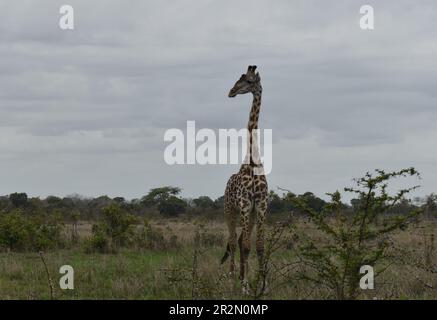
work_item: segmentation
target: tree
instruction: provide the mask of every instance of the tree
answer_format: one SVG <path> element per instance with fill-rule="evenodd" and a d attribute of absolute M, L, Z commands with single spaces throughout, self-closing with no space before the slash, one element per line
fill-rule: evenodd
<path fill-rule="evenodd" d="M 437 216 L 437 195 L 433 193 L 432 193 L 425 198 L 424 210 L 427 218 L 429 219 L 433 217 Z"/>
<path fill-rule="evenodd" d="M 171 196 L 176 196 L 180 194 L 181 190 L 180 188 L 171 186 L 164 186 L 166 187 L 155 188 L 151 189 L 147 195 L 143 197 L 141 201 L 146 205 L 157 205 L 163 201 L 165 201 Z"/>
<path fill-rule="evenodd" d="M 294 205 L 294 201 L 296 197 L 296 194 L 292 193 L 294 192 L 287 191 L 283 196 L 284 207 L 287 212 L 289 212 L 295 209 Z"/>
<path fill-rule="evenodd" d="M 218 197 L 215 201 L 214 199 L 214 204 L 217 209 L 222 209 L 224 206 L 224 196 L 220 196 L 222 197 Z"/>
<path fill-rule="evenodd" d="M 142 204 L 148 207 L 152 206 L 157 208 L 161 214 L 173 216 L 180 214 L 185 212 L 187 203 L 178 197 L 181 191 L 179 187 L 166 186 L 163 187 L 151 189 L 149 193 L 141 199 Z"/>
<path fill-rule="evenodd" d="M 170 197 L 162 201 L 158 204 L 158 209 L 161 214 L 166 215 L 172 216 L 176 216 L 180 214 L 185 213 L 186 209 L 186 205 L 187 206 L 185 201 L 175 196 L 170 196 Z"/>
<path fill-rule="evenodd" d="M 87 203 L 87 212 L 88 210 L 90 216 L 93 217 L 98 217 L 102 213 L 103 209 L 107 207 L 113 203 L 112 199 L 105 195 L 104 196 L 100 196 L 96 198 L 92 199 L 88 202 Z"/>
<path fill-rule="evenodd" d="M 200 197 L 193 199 L 192 202 L 196 208 L 203 209 L 210 209 L 215 208 L 215 204 L 213 200 L 210 197 L 206 196 L 200 196 Z"/>
<path fill-rule="evenodd" d="M 280 196 L 273 191 L 272 189 L 269 193 L 269 197 L 268 208 L 269 212 L 274 213 L 278 213 L 283 211 L 284 209 L 284 204 Z"/>
<path fill-rule="evenodd" d="M 311 192 L 307 192 L 299 196 L 309 207 L 318 212 L 319 212 L 322 210 L 326 203 L 325 201 L 317 197 Z"/>
<path fill-rule="evenodd" d="M 26 193 L 13 193 L 9 195 L 9 198 L 11 202 L 16 208 L 20 208 L 26 206 L 28 198 Z"/>
<path fill-rule="evenodd" d="M 0 196 L 0 211 L 2 210 L 6 210 L 9 206 L 10 204 L 10 200 L 8 196 Z"/>
<path fill-rule="evenodd" d="M 114 201 L 120 204 L 125 203 L 125 201 L 126 201 L 124 197 L 117 197 L 113 198 Z"/>

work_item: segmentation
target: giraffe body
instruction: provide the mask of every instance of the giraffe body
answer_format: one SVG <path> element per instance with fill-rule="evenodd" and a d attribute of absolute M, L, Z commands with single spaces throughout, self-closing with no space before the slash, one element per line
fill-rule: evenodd
<path fill-rule="evenodd" d="M 241 77 L 230 91 L 229 96 L 233 97 L 238 94 L 242 94 L 250 92 L 253 94 L 253 101 L 248 124 L 248 154 L 238 173 L 232 175 L 228 181 L 225 191 L 224 204 L 224 214 L 229 233 L 229 237 L 225 255 L 222 259 L 222 264 L 230 257 L 230 272 L 235 273 L 235 254 L 238 242 L 240 253 L 240 279 L 242 283 L 244 292 L 247 292 L 248 259 L 251 248 L 251 236 L 254 226 L 256 226 L 256 248 L 259 266 L 261 273 L 263 269 L 264 243 L 264 227 L 267 207 L 268 187 L 262 164 L 259 160 L 259 151 L 255 136 L 257 136 L 252 134 L 258 127 L 258 121 L 261 103 L 261 95 L 262 89 L 259 74 L 255 72 L 256 66 L 249 66 L 247 73 Z M 237 231 L 238 219 L 239 217 L 242 230 L 237 242 Z"/>

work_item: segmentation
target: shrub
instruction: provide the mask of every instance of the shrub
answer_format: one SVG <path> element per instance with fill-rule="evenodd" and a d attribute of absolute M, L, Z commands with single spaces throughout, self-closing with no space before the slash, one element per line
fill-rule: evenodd
<path fill-rule="evenodd" d="M 116 252 L 120 247 L 128 245 L 131 241 L 134 234 L 133 225 L 137 221 L 136 217 L 128 213 L 128 212 L 121 208 L 120 204 L 115 203 L 105 207 L 102 211 L 102 219 L 99 224 L 93 225 L 91 238 L 86 243 L 85 248 L 87 252 L 95 251 L 102 252 Z"/>
<path fill-rule="evenodd" d="M 327 204 L 321 213 L 317 212 L 302 201 L 296 201 L 297 206 L 311 217 L 311 221 L 323 233 L 323 239 L 303 235 L 297 253 L 301 263 L 305 266 L 299 278 L 316 283 L 318 287 L 326 287 L 334 298 L 341 299 L 356 299 L 359 294 L 360 266 L 369 265 L 375 268 L 377 276 L 387 269 L 392 258 L 387 252 L 391 245 L 389 236 L 393 231 L 406 228 L 421 211 L 417 209 L 398 216 L 385 214 L 404 199 L 405 195 L 417 187 L 400 190 L 396 195 L 389 195 L 387 191 L 389 180 L 400 177 L 419 176 L 414 167 L 394 172 L 388 173 L 381 170 L 376 170 L 376 175 L 368 173 L 362 178 L 356 180 L 357 187 L 344 189 L 358 196 L 359 200 L 352 215 L 345 214 L 339 191 L 331 194 L 331 203 Z"/>
<path fill-rule="evenodd" d="M 88 253 L 96 252 L 105 253 L 110 251 L 109 244 L 110 241 L 109 238 L 99 225 L 93 225 L 92 230 L 92 236 L 88 239 L 85 242 L 85 252 Z"/>
<path fill-rule="evenodd" d="M 58 247 L 64 245 L 62 234 L 64 226 L 62 222 L 62 215 L 56 211 L 51 214 L 41 215 L 29 219 L 31 224 L 33 222 L 33 229 L 34 227 L 33 238 L 34 246 L 37 250 L 50 249 Z"/>
<path fill-rule="evenodd" d="M 0 216 L 0 248 L 12 251 L 18 251 L 31 250 L 35 251 L 54 248 L 62 245 L 63 243 L 62 234 L 63 226 L 58 215 L 39 215 L 32 217 L 24 215 L 21 210 L 15 210 Z"/>
<path fill-rule="evenodd" d="M 23 215 L 20 210 L 16 210 L 11 213 L 5 214 L 0 217 L 0 246 L 5 249 L 13 251 L 25 249 L 29 244 L 30 235 L 29 228 L 27 221 L 24 219 Z"/>

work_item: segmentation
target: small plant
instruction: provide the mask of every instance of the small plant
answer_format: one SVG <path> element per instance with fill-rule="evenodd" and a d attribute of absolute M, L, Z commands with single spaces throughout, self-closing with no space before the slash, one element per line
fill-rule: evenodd
<path fill-rule="evenodd" d="M 78 224 L 80 217 L 80 213 L 76 211 L 74 212 L 72 212 L 70 216 L 71 222 L 71 241 L 73 244 L 77 244 L 79 241 Z"/>

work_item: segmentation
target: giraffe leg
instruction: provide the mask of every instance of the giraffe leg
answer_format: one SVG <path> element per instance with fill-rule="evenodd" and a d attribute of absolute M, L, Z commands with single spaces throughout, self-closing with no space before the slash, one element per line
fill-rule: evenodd
<path fill-rule="evenodd" d="M 259 266 L 261 272 L 264 265 L 264 254 L 265 222 L 267 203 L 266 199 L 265 201 L 260 201 L 257 205 L 255 210 L 256 212 L 256 248 Z"/>
<path fill-rule="evenodd" d="M 229 271 L 232 276 L 235 272 L 235 254 L 237 241 L 236 226 L 236 220 L 237 214 L 236 216 L 235 212 L 230 205 L 225 205 L 225 218 L 228 229 L 229 236 L 228 241 L 227 253 L 224 255 L 229 254 L 230 258 L 230 264 Z"/>
<path fill-rule="evenodd" d="M 254 195 L 254 210 L 256 214 L 256 248 L 258 260 L 259 269 L 260 273 L 264 271 L 264 243 L 265 223 L 267 207 L 268 199 L 268 190 L 267 183 L 266 179 L 264 175 L 259 175 L 255 177 L 255 189 L 256 191 Z"/>
<path fill-rule="evenodd" d="M 249 238 L 251 237 L 252 231 L 255 224 L 255 220 L 256 218 L 254 214 L 253 215 L 254 211 L 252 210 L 251 214 L 249 216 L 249 226 L 248 230 Z M 243 252 L 242 247 L 243 233 L 242 231 L 238 239 L 239 249 L 240 247 L 240 252 Z M 247 271 L 247 266 L 246 269 L 245 267 L 246 271 Z M 241 259 L 241 256 L 240 257 Z"/>
<path fill-rule="evenodd" d="M 248 294 L 248 283 L 247 279 L 248 269 L 248 261 L 250 250 L 250 215 L 252 207 L 251 205 L 251 201 L 247 199 L 244 199 L 240 201 L 241 220 L 242 230 L 239 243 L 240 251 L 240 280 L 242 284 L 243 289 L 243 293 Z"/>

